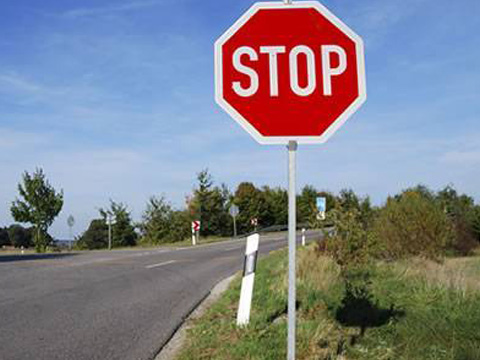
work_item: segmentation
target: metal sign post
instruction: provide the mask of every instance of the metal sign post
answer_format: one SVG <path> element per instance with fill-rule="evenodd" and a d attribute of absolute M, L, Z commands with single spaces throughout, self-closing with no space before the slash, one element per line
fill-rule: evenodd
<path fill-rule="evenodd" d="M 366 99 L 365 65 L 363 41 L 358 35 L 319 2 L 284 0 L 254 3 L 215 43 L 215 98 L 217 103 L 246 131 L 261 144 L 277 144 L 288 145 L 289 159 L 289 283 L 288 306 L 288 360 L 295 360 L 295 265 L 296 219 L 295 159 L 298 144 L 323 144 L 360 108 Z"/>
<path fill-rule="evenodd" d="M 112 248 L 112 225 L 115 224 L 116 220 L 113 214 L 109 212 L 108 212 L 107 216 L 108 230 L 108 250 L 111 250 Z"/>
<path fill-rule="evenodd" d="M 233 219 L 234 235 L 235 238 L 237 235 L 236 218 L 239 213 L 239 207 L 234 204 L 232 204 L 229 210 L 229 212 Z"/>
<path fill-rule="evenodd" d="M 69 228 L 69 249 L 72 250 L 73 240 L 73 234 L 72 230 L 75 223 L 75 220 L 73 216 L 71 214 L 67 219 L 67 224 Z"/>
<path fill-rule="evenodd" d="M 287 360 L 295 360 L 295 337 L 296 315 L 296 260 L 295 262 L 296 254 L 296 153 L 298 145 L 296 141 L 290 141 L 288 145 L 288 200 L 288 232 L 289 254 L 289 275 L 288 280 L 289 284 L 288 293 L 288 353 Z"/>

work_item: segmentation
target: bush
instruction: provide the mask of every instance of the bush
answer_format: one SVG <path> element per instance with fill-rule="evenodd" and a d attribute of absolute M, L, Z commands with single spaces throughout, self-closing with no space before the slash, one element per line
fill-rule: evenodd
<path fill-rule="evenodd" d="M 476 205 L 470 214 L 470 221 L 472 228 L 473 233 L 478 243 L 479 241 L 480 243 L 480 205 Z"/>
<path fill-rule="evenodd" d="M 108 227 L 103 219 L 95 219 L 91 221 L 88 229 L 86 230 L 76 243 L 76 247 L 80 249 L 98 249 L 107 248 L 108 244 Z"/>
<path fill-rule="evenodd" d="M 142 222 L 139 226 L 143 237 L 142 237 L 141 241 L 143 244 L 156 245 L 169 242 L 176 242 L 184 240 L 190 236 L 191 230 L 190 217 L 187 211 L 179 211 L 173 210 L 172 206 L 166 200 L 163 196 L 161 197 L 152 197 L 150 198 L 143 216 Z"/>
<path fill-rule="evenodd" d="M 5 246 L 11 245 L 10 239 L 8 234 L 8 230 L 5 228 L 0 228 L 0 247 Z"/>
<path fill-rule="evenodd" d="M 326 236 L 327 242 L 326 248 L 328 252 L 342 269 L 343 271 L 348 267 L 352 268 L 357 267 L 361 267 L 367 264 L 371 255 L 372 249 L 371 245 L 373 240 L 368 230 L 361 221 L 361 216 L 360 212 L 354 209 L 347 211 L 343 211 L 340 209 L 336 209 L 331 212 L 332 219 L 335 229 L 334 233 Z"/>
<path fill-rule="evenodd" d="M 8 229 L 8 233 L 11 244 L 17 248 L 23 247 L 26 248 L 32 247 L 34 245 L 33 236 L 33 228 L 25 228 L 22 226 L 17 224 L 13 224 Z"/>
<path fill-rule="evenodd" d="M 444 250 L 455 241 L 455 228 L 442 207 L 432 198 L 414 190 L 408 190 L 393 198 L 388 198 L 386 204 L 380 211 L 373 228 L 373 234 L 380 248 L 381 255 L 389 259 L 393 259 L 411 256 L 422 256 L 436 260 Z"/>

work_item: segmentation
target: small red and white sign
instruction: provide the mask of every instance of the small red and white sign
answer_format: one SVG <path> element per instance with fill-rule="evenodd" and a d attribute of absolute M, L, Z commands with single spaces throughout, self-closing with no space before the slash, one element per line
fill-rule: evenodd
<path fill-rule="evenodd" d="M 200 231 L 200 227 L 201 223 L 200 221 L 192 221 L 192 230 L 193 232 L 197 232 Z"/>
<path fill-rule="evenodd" d="M 313 1 L 302 1 L 291 4 L 280 2 L 266 2 L 256 3 L 229 28 L 215 43 L 215 90 L 217 103 L 261 144 L 285 144 L 292 140 L 301 143 L 323 143 L 366 101 L 364 50 L 362 39 L 320 3 Z"/>

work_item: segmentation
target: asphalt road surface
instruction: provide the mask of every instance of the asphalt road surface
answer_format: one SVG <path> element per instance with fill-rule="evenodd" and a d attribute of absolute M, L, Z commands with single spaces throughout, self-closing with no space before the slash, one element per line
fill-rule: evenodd
<path fill-rule="evenodd" d="M 123 359 L 128 360 L 153 359 L 184 319 L 209 292 L 214 285 L 243 267 L 245 238 L 216 244 L 200 245 L 193 248 L 134 250 L 90 252 L 37 256 L 0 256 L 0 360 L 46 359 L 105 360 Z M 287 245 L 286 234 L 273 234 L 261 237 L 259 252 L 264 254 Z M 319 234 L 309 233 L 307 237 L 312 238 Z"/>

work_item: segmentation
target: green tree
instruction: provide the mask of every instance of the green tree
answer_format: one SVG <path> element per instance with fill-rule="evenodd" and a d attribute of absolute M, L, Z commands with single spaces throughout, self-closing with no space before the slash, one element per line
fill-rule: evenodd
<path fill-rule="evenodd" d="M 452 249 L 455 252 L 462 255 L 467 255 L 471 253 L 474 248 L 478 246 L 478 241 L 480 238 L 480 232 L 478 226 L 478 217 L 473 198 L 464 194 L 460 195 L 454 188 L 452 185 L 449 185 L 436 194 L 436 200 L 444 210 L 451 220 L 455 229 L 455 240 L 451 245 Z"/>
<path fill-rule="evenodd" d="M 298 223 L 309 223 L 316 218 L 316 199 L 318 195 L 318 191 L 314 187 L 310 185 L 305 185 L 302 189 L 300 193 L 297 197 L 297 205 Z"/>
<path fill-rule="evenodd" d="M 436 201 L 423 193 L 410 189 L 394 197 L 388 198 L 385 206 L 380 210 L 374 226 L 374 234 L 380 245 L 382 256 L 391 259 L 413 256 L 421 256 L 434 259 L 438 259 L 449 245 L 454 241 L 455 234 L 453 225 L 443 207 Z"/>
<path fill-rule="evenodd" d="M 171 205 L 166 200 L 164 196 L 158 197 L 152 196 L 147 203 L 147 207 L 143 214 L 140 227 L 143 237 L 143 241 L 150 244 L 157 244 L 170 241 L 172 229 L 172 218 L 173 210 Z"/>
<path fill-rule="evenodd" d="M 275 188 L 271 188 L 265 185 L 262 189 L 262 193 L 265 200 L 265 205 L 267 209 L 266 216 L 262 220 L 262 226 L 281 225 L 286 225 L 288 222 L 288 193 L 286 190 L 279 187 Z"/>
<path fill-rule="evenodd" d="M 25 228 L 22 226 L 17 224 L 13 224 L 8 229 L 8 235 L 11 243 L 14 247 L 18 248 L 22 247 L 27 248 L 32 247 L 34 244 L 32 235 L 35 229 L 31 228 Z"/>
<path fill-rule="evenodd" d="M 79 238 L 76 243 L 76 247 L 80 249 L 100 249 L 107 248 L 108 244 L 108 227 L 104 219 L 93 219 L 88 228 Z"/>
<path fill-rule="evenodd" d="M 112 227 L 112 247 L 136 246 L 137 234 L 131 219 L 131 215 L 126 205 L 121 203 L 110 200 L 110 206 L 106 209 L 98 209 L 105 223 L 110 215 L 115 221 Z"/>
<path fill-rule="evenodd" d="M 11 213 L 13 218 L 17 221 L 23 223 L 30 223 L 34 225 L 35 229 L 34 240 L 36 252 L 44 252 L 49 243 L 48 229 L 63 207 L 63 191 L 57 192 L 49 183 L 42 169 L 38 169 L 32 174 L 25 172 L 22 177 L 22 182 L 18 186 L 18 190 L 23 201 L 17 198 L 11 205 Z"/>
<path fill-rule="evenodd" d="M 345 211 L 349 211 L 356 210 L 358 213 L 358 218 L 364 228 L 368 228 L 371 224 L 374 219 L 375 215 L 375 209 L 372 207 L 370 199 L 368 196 L 363 198 L 357 195 L 353 190 L 349 189 L 342 189 L 340 193 L 336 200 L 341 208 Z"/>
<path fill-rule="evenodd" d="M 478 243 L 480 240 L 480 205 L 476 205 L 471 212 L 470 217 L 473 231 Z"/>
<path fill-rule="evenodd" d="M 176 210 L 171 213 L 170 221 L 171 225 L 171 230 L 169 235 L 169 239 L 173 242 L 181 241 L 186 239 L 191 236 L 191 220 L 189 215 L 187 211 Z"/>
<path fill-rule="evenodd" d="M 258 226 L 261 227 L 268 226 L 268 221 L 269 217 L 268 208 L 264 195 L 261 190 L 257 189 L 251 182 L 241 182 L 238 186 L 235 192 L 234 202 L 239 206 L 239 214 L 237 221 L 238 233 L 244 233 L 249 232 L 254 230 L 254 226 L 249 222 L 254 218 L 258 219 Z"/>
<path fill-rule="evenodd" d="M 230 192 L 224 184 L 220 187 L 214 185 L 213 177 L 206 168 L 197 174 L 198 185 L 194 190 L 193 197 L 189 205 L 192 216 L 192 220 L 201 220 L 201 234 L 205 236 L 212 235 L 229 235 L 231 232 L 231 220 L 228 212 L 228 208 L 231 198 Z"/>

